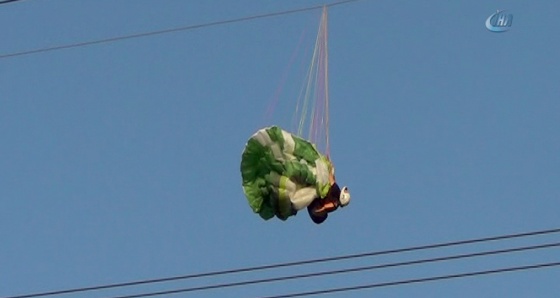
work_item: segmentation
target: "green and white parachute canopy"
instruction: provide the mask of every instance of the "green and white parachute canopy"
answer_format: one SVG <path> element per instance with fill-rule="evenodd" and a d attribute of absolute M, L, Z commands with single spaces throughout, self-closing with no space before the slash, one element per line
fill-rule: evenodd
<path fill-rule="evenodd" d="M 307 206 L 316 198 L 322 198 L 326 196 L 330 188 L 329 175 L 334 175 L 334 167 L 327 157 L 321 154 L 312 143 L 286 131 L 277 126 L 271 126 L 257 131 L 248 141 L 242 154 L 240 170 L 242 175 L 242 187 L 250 206 L 254 212 L 259 214 L 263 219 L 268 220 L 275 216 L 281 220 L 285 220 Z"/>

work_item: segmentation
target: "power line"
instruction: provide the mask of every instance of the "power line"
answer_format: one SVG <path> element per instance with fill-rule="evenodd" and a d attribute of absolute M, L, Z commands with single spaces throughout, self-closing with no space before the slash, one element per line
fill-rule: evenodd
<path fill-rule="evenodd" d="M 251 285 L 256 284 L 290 280 L 306 278 L 322 276 L 339 274 L 396 267 L 438 262 L 493 255 L 532 250 L 556 247 L 560 246 L 560 242 L 552 243 L 540 245 L 513 248 L 475 253 L 454 255 L 450 256 L 435 258 L 422 259 L 411 261 L 391 263 L 337 270 L 324 271 L 320 272 L 271 278 L 253 280 L 231 283 L 227 283 L 205 286 L 187 288 L 163 291 L 139 294 L 110 297 L 111 298 L 139 298 L 190 292 L 208 290 L 229 287 Z"/>
<path fill-rule="evenodd" d="M 161 278 L 152 279 L 95 286 L 53 291 L 15 296 L 3 297 L 4 298 L 31 298 L 74 293 L 125 287 L 148 284 L 152 284 L 173 281 L 184 280 L 205 277 L 210 277 L 231 274 L 258 271 L 285 267 L 289 267 L 313 264 L 352 259 L 393 254 L 423 250 L 456 246 L 479 243 L 512 239 L 551 234 L 560 232 L 560 228 L 552 229 L 487 237 L 425 245 L 362 253 L 299 261 L 273 264 L 258 266 L 200 273 Z"/>
<path fill-rule="evenodd" d="M 333 293 L 375 288 L 409 284 L 443 280 L 460 278 L 494 274 L 518 271 L 530 270 L 556 266 L 560 266 L 560 262 L 553 262 L 551 263 L 544 263 L 524 266 L 503 268 L 483 271 L 470 272 L 464 273 L 445 275 L 424 278 L 412 279 L 389 282 L 364 285 L 349 287 L 334 288 L 325 290 L 312 291 L 281 295 L 262 297 L 259 298 L 286 298 Z"/>
<path fill-rule="evenodd" d="M 2 0 L 4 1 L 0 1 L 0 5 L 2 4 L 6 4 L 14 2 L 24 1 L 22 0 Z"/>
<path fill-rule="evenodd" d="M 142 33 L 127 35 L 116 37 L 97 40 L 64 45 L 49 47 L 26 51 L 0 55 L 0 59 L 10 58 L 13 57 L 34 54 L 58 50 L 67 49 L 114 42 L 157 35 L 166 34 L 174 32 L 184 31 L 232 23 L 247 21 L 262 18 L 284 15 L 313 10 L 325 7 L 331 7 L 337 5 L 345 4 L 351 2 L 358 1 L 360 0 L 345 0 L 328 4 L 312 6 L 308 7 L 284 11 L 270 13 L 244 17 L 233 19 L 213 22 L 195 25 L 184 26 L 175 28 L 161 30 Z M 21 1 L 19 0 L 8 0 L 11 1 Z"/>

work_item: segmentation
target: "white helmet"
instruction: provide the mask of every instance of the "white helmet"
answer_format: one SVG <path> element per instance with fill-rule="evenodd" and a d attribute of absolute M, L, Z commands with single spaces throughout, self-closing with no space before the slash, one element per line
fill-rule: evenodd
<path fill-rule="evenodd" d="M 340 194 L 339 200 L 341 207 L 343 207 L 347 206 L 350 202 L 351 197 L 350 194 L 349 190 L 347 186 L 344 186 L 341 191 Z"/>

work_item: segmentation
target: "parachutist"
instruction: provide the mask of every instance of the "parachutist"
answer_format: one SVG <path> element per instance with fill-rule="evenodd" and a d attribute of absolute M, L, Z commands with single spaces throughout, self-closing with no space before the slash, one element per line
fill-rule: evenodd
<path fill-rule="evenodd" d="M 310 218 L 317 224 L 320 224 L 326 220 L 328 216 L 328 214 L 336 210 L 340 207 L 344 207 L 349 204 L 350 199 L 350 195 L 348 187 L 343 187 L 342 192 L 336 181 L 329 190 L 329 192 L 325 198 L 317 198 L 307 207 Z"/>

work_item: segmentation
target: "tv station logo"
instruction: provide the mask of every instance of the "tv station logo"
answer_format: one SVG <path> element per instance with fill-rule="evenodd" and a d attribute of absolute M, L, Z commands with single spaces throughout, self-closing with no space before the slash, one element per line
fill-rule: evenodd
<path fill-rule="evenodd" d="M 505 12 L 507 10 L 498 10 L 486 19 L 486 27 L 489 31 L 494 32 L 503 32 L 507 31 L 511 28 L 513 19 L 513 15 Z"/>

